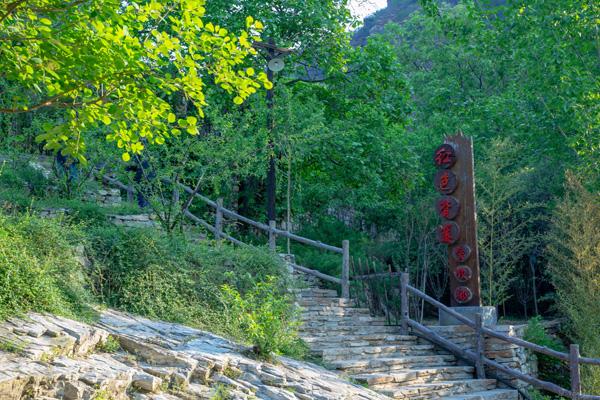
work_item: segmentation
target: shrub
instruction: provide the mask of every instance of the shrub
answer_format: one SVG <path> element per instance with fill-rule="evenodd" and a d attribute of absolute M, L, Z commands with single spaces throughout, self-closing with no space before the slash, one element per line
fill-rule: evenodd
<path fill-rule="evenodd" d="M 538 364 L 539 377 L 544 380 L 553 382 L 563 387 L 569 387 L 570 383 L 569 372 L 567 366 L 559 359 L 542 354 L 536 353 Z M 528 320 L 528 325 L 525 331 L 524 339 L 533 343 L 553 349 L 558 351 L 565 352 L 566 348 L 559 340 L 548 335 L 542 323 L 542 318 L 538 316 Z"/>
<path fill-rule="evenodd" d="M 56 221 L 45 220 L 28 215 L 10 217 L 0 213 L 0 320 L 31 311 L 50 312 L 72 317 L 89 318 L 94 314 L 89 307 L 92 299 L 86 288 L 87 282 L 84 271 L 73 254 L 73 242 L 81 235 L 75 228 L 61 225 Z"/>
<path fill-rule="evenodd" d="M 206 243 L 195 244 L 178 235 L 167 235 L 153 229 L 125 229 L 107 226 L 91 228 L 89 236 L 91 257 L 94 262 L 92 277 L 94 292 L 106 305 L 154 318 L 194 325 L 220 334 L 230 334 L 233 330 L 229 326 L 230 321 L 223 314 L 223 304 L 220 294 L 220 287 L 225 284 L 242 293 L 250 292 L 259 283 L 271 275 L 283 279 L 284 268 L 280 260 L 264 250 L 256 248 L 235 248 L 226 244 L 217 245 Z"/>
<path fill-rule="evenodd" d="M 29 164 L 24 162 L 16 162 L 9 164 L 3 164 L 0 169 L 0 184 L 3 188 L 20 189 L 26 189 L 30 195 L 38 197 L 44 196 L 48 191 L 51 182 L 40 170 L 33 167 Z"/>
<path fill-rule="evenodd" d="M 298 335 L 298 328 L 300 324 L 298 317 L 298 310 L 294 307 L 291 297 L 279 283 L 275 277 L 269 277 L 266 281 L 258 283 L 255 288 L 244 295 L 229 285 L 222 285 L 222 293 L 223 299 L 229 319 L 234 323 L 229 325 L 235 328 L 235 332 L 230 332 L 235 336 L 253 344 L 255 353 L 261 358 L 268 358 L 273 354 L 285 354 L 297 357 L 304 357 L 306 349 Z"/>

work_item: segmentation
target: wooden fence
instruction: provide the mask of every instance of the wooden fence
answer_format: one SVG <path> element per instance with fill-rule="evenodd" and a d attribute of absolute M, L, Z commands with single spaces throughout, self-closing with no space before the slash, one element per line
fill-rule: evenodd
<path fill-rule="evenodd" d="M 268 244 L 271 251 L 275 251 L 277 237 L 282 237 L 320 249 L 340 254 L 342 258 L 341 263 L 341 276 L 338 278 L 324 274 L 318 271 L 294 264 L 290 265 L 295 269 L 304 273 L 312 275 L 324 280 L 341 285 L 341 296 L 348 299 L 350 295 L 349 275 L 350 257 L 348 240 L 342 240 L 342 247 L 337 247 L 297 235 L 285 230 L 278 229 L 275 221 L 271 221 L 267 224 L 252 220 L 222 206 L 224 200 L 220 198 L 214 201 L 182 183 L 175 184 L 192 197 L 182 212 L 187 218 L 211 232 L 218 240 L 225 239 L 237 245 L 246 245 L 245 243 L 226 233 L 223 229 L 223 221 L 227 218 L 245 223 L 265 232 L 268 236 Z M 192 199 L 198 199 L 215 210 L 214 224 L 209 223 L 190 212 L 189 207 Z M 127 185 L 108 175 L 102 175 L 102 181 L 127 192 L 129 200 L 133 198 L 132 185 Z M 168 183 L 173 183 L 163 180 Z"/>
<path fill-rule="evenodd" d="M 495 331 L 483 326 L 482 315 L 478 314 L 474 321 L 460 314 L 419 290 L 409 285 L 409 274 L 389 271 L 389 273 L 357 274 L 352 279 L 358 284 L 376 278 L 386 277 L 400 279 L 399 319 L 401 332 L 407 334 L 411 329 L 415 333 L 451 352 L 460 358 L 473 364 L 478 378 L 486 378 L 485 366 L 527 383 L 539 389 L 572 399 L 585 400 L 600 400 L 600 395 L 582 394 L 580 366 L 584 364 L 600 366 L 600 359 L 596 358 L 581 357 L 578 344 L 571 344 L 569 353 L 564 353 Z M 276 247 L 276 237 L 281 236 L 305 244 L 342 255 L 342 270 L 341 277 L 337 278 L 302 266 L 291 264 L 294 269 L 333 283 L 341 285 L 342 298 L 350 298 L 350 266 L 349 241 L 344 240 L 341 247 L 332 246 L 276 228 L 275 221 L 269 221 L 268 225 L 240 215 L 223 207 L 222 199 L 214 201 L 179 183 L 180 187 L 189 194 L 215 209 L 215 221 L 212 225 L 185 209 L 185 216 L 212 232 L 217 239 L 226 239 L 238 245 L 246 244 L 223 232 L 223 221 L 225 217 L 246 223 L 267 233 L 269 246 L 273 252 Z M 566 389 L 551 382 L 544 381 L 511 368 L 485 357 L 484 350 L 484 339 L 485 335 L 567 362 L 570 370 L 571 388 Z M 476 335 L 475 351 L 464 349 L 410 317 L 409 306 L 409 298 L 412 295 L 447 313 L 463 324 L 473 329 Z M 103 175 L 103 181 L 127 191 L 131 199 L 131 187 L 107 175 Z M 386 301 L 390 302 L 387 289 L 385 291 Z M 392 307 L 388 312 L 394 312 Z"/>
<path fill-rule="evenodd" d="M 483 326 L 481 314 L 479 314 L 472 320 L 460 314 L 419 290 L 409 285 L 409 273 L 402 273 L 400 281 L 401 311 L 401 331 L 408 334 L 410 327 L 415 332 L 430 341 L 450 351 L 459 357 L 472 363 L 475 367 L 478 378 L 485 378 L 485 365 L 494 370 L 527 383 L 539 389 L 572 399 L 587 400 L 600 400 L 600 395 L 583 394 L 581 385 L 580 366 L 584 364 L 593 365 L 600 365 L 600 359 L 583 357 L 579 353 L 579 345 L 571 344 L 569 353 L 564 353 L 517 338 L 509 336 L 505 334 Z M 557 358 L 568 363 L 570 371 L 571 383 L 571 389 L 566 389 L 554 384 L 523 373 L 487 358 L 484 353 L 484 339 L 485 335 L 552 357 Z M 473 329 L 476 335 L 476 342 L 475 351 L 465 350 L 422 324 L 409 317 L 409 295 L 416 296 L 450 315 L 463 324 Z"/>

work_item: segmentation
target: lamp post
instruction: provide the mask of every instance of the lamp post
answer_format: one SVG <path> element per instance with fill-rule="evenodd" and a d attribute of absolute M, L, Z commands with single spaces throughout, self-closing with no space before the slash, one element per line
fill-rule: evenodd
<path fill-rule="evenodd" d="M 273 111 L 274 99 L 274 86 L 267 90 L 266 96 L 268 113 L 267 114 L 267 127 L 269 134 L 268 147 L 269 151 L 269 155 L 267 175 L 266 195 L 267 199 L 266 210 L 267 219 L 270 221 L 276 221 L 276 168 L 275 145 L 273 137 L 274 121 Z M 277 47 L 272 37 L 268 42 L 254 42 L 252 46 L 265 51 L 264 57 L 267 61 L 267 76 L 270 82 L 274 83 L 274 74 L 282 70 L 285 65 L 281 56 L 291 53 L 292 49 Z"/>

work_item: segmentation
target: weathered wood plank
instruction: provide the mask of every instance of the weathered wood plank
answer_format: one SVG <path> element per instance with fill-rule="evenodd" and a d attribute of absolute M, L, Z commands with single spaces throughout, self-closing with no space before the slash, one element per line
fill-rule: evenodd
<path fill-rule="evenodd" d="M 186 210 L 184 213 L 184 215 L 205 228 L 216 236 L 217 232 L 215 228 L 210 224 L 194 215 L 190 212 Z M 235 244 L 240 245 L 247 246 L 247 244 L 237 239 L 236 239 L 229 235 L 221 232 L 221 237 L 225 238 Z"/>
<path fill-rule="evenodd" d="M 478 379 L 485 379 L 485 370 L 484 366 L 483 359 L 485 355 L 484 351 L 485 345 L 484 341 L 485 339 L 483 333 L 483 321 L 481 313 L 477 313 L 475 321 L 476 325 L 476 364 L 475 364 L 477 376 Z"/>
<path fill-rule="evenodd" d="M 401 276 L 401 329 L 403 334 L 408 334 L 408 322 L 410 318 L 409 313 L 409 301 L 408 297 L 409 275 L 406 271 Z"/>
<path fill-rule="evenodd" d="M 319 271 L 313 270 L 306 267 L 295 264 L 290 264 L 291 267 L 297 270 L 307 274 L 315 276 L 323 280 L 324 280 L 337 284 L 341 284 L 341 279 L 322 273 Z"/>
<path fill-rule="evenodd" d="M 341 283 L 341 294 L 343 298 L 349 298 L 350 294 L 349 289 L 350 289 L 349 276 L 350 257 L 349 246 L 349 240 L 342 240 L 342 247 L 343 251 L 342 256 L 342 260 Z"/>
<path fill-rule="evenodd" d="M 381 278 L 386 277 L 393 278 L 402 276 L 403 272 L 386 272 L 382 273 L 378 273 L 363 275 L 356 275 L 351 278 L 354 280 L 365 280 Z"/>
<path fill-rule="evenodd" d="M 580 361 L 579 346 L 576 344 L 570 344 L 569 363 L 569 367 L 570 371 L 572 399 L 578 399 L 581 394 L 580 365 Z"/>

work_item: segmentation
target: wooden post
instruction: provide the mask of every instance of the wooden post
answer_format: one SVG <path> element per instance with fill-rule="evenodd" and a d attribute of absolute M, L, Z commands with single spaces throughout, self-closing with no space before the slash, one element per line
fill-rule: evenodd
<path fill-rule="evenodd" d="M 275 232 L 276 226 L 276 221 L 270 219 L 269 224 L 269 249 L 274 252 L 276 249 L 276 236 Z"/>
<path fill-rule="evenodd" d="M 131 184 L 127 186 L 127 199 L 128 203 L 135 203 L 134 192 L 133 184 L 132 186 Z"/>
<path fill-rule="evenodd" d="M 342 251 L 343 249 L 342 258 L 341 286 L 342 296 L 344 298 L 350 298 L 349 289 L 349 267 L 350 261 L 349 244 L 349 240 L 343 240 L 342 243 Z"/>
<path fill-rule="evenodd" d="M 408 296 L 408 292 L 407 288 L 409 284 L 409 273 L 405 272 L 401 274 L 401 326 L 402 334 L 408 334 L 409 307 L 408 300 L 409 302 Z"/>
<path fill-rule="evenodd" d="M 571 399 L 577 399 L 581 396 L 581 392 L 580 369 L 579 358 L 580 360 L 579 345 L 575 344 L 571 344 L 570 347 L 569 360 L 569 364 L 571 380 L 571 393 L 572 391 Z"/>
<path fill-rule="evenodd" d="M 483 319 L 481 313 L 475 314 L 476 332 L 476 352 L 477 358 L 475 368 L 476 366 L 477 379 L 485 379 L 485 372 L 483 359 L 485 356 L 485 345 L 483 331 Z"/>
<path fill-rule="evenodd" d="M 222 210 L 223 206 L 223 198 L 218 198 L 216 202 L 217 207 L 216 208 L 215 223 L 216 235 L 216 239 L 219 240 L 223 237 L 222 232 L 223 234 L 223 214 Z"/>
<path fill-rule="evenodd" d="M 479 259 L 477 243 L 477 220 L 475 202 L 475 193 L 473 147 L 473 140 L 460 132 L 456 135 L 446 137 L 445 144 L 439 147 L 434 154 L 434 163 L 439 168 L 435 180 L 436 188 L 443 196 L 436 203 L 437 212 L 445 221 L 437 228 L 438 240 L 442 243 L 448 245 L 449 271 L 451 302 L 451 306 L 455 307 L 464 306 L 481 306 Z"/>

